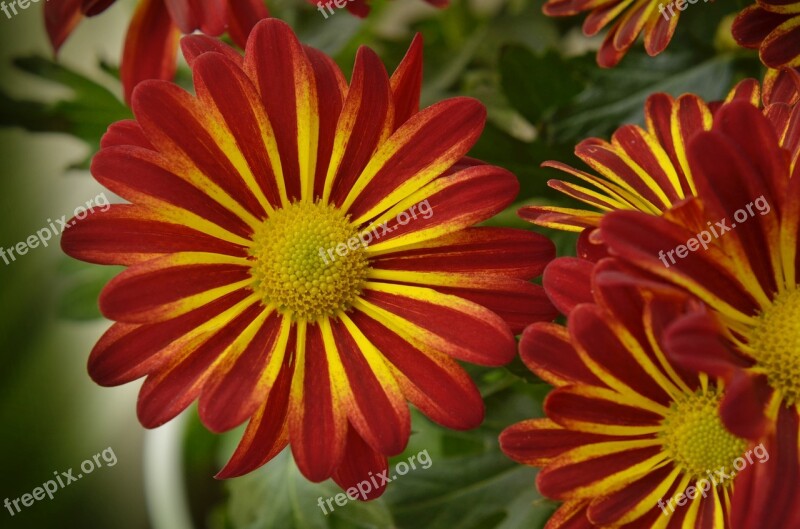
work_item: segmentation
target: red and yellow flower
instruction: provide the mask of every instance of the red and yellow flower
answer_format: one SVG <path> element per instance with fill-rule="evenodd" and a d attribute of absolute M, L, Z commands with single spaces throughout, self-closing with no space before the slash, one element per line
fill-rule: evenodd
<path fill-rule="evenodd" d="M 711 130 L 697 135 L 686 150 L 697 187 L 697 198 L 682 205 L 680 215 L 662 218 L 631 211 L 610 213 L 600 224 L 607 247 L 629 268 L 685 289 L 711 308 L 711 314 L 688 316 L 671 327 L 667 344 L 674 359 L 685 366 L 725 379 L 727 390 L 721 404 L 721 416 L 727 428 L 741 437 L 763 441 L 775 454 L 768 464 L 746 481 L 747 501 L 733 508 L 736 527 L 794 527 L 800 525 L 800 511 L 795 507 L 800 499 L 800 417 L 800 198 L 800 109 L 779 105 L 766 117 L 748 103 L 734 102 L 719 110 Z M 658 256 L 713 228 L 720 231 L 707 250 L 698 249 L 667 267 Z M 758 199 L 759 209 L 750 215 L 749 210 Z"/>
<path fill-rule="evenodd" d="M 547 524 L 546 529 L 646 528 L 651 529 L 730 529 L 731 494 L 735 483 L 751 470 L 730 472 L 746 452 L 749 443 L 725 430 L 717 409 L 726 392 L 724 381 L 702 374 L 693 374 L 667 359 L 663 339 L 665 327 L 682 316 L 705 313 L 703 305 L 676 289 L 662 287 L 646 293 L 628 285 L 612 260 L 605 259 L 595 266 L 586 260 L 566 258 L 553 261 L 545 274 L 546 290 L 562 297 L 561 282 L 556 278 L 566 271 L 580 271 L 571 278 L 576 293 L 570 307 L 567 328 L 553 323 L 535 323 L 525 330 L 520 345 L 521 358 L 533 372 L 555 387 L 545 400 L 546 418 L 532 419 L 511 426 L 500 435 L 503 452 L 518 462 L 542 468 L 536 482 L 543 495 L 564 502 Z M 727 480 L 715 472 L 722 469 Z"/>
<path fill-rule="evenodd" d="M 770 68 L 800 68 L 800 1 L 794 0 L 756 0 L 755 4 L 743 10 L 734 21 L 732 29 L 733 36 L 739 45 L 749 48 L 758 49 L 761 61 Z"/>
<path fill-rule="evenodd" d="M 597 54 L 597 62 L 601 67 L 610 68 L 617 65 L 636 41 L 640 34 L 644 33 L 644 45 L 648 54 L 654 56 L 664 51 L 672 38 L 678 23 L 681 11 L 673 11 L 675 15 L 670 15 L 659 0 L 548 0 L 542 9 L 546 15 L 555 17 L 566 16 L 573 16 L 586 11 L 590 12 L 583 24 L 583 33 L 588 36 L 594 36 L 614 21 Z"/>
<path fill-rule="evenodd" d="M 189 34 L 198 30 L 207 35 L 215 37 L 227 32 L 236 44 L 243 48 L 252 28 L 260 20 L 270 16 L 262 0 L 165 0 L 140 0 L 127 32 L 120 71 L 126 101 L 130 102 L 130 97 L 135 86 L 145 79 L 172 79 L 175 73 L 177 48 L 181 33 Z M 103 12 L 117 0 L 59 0 L 46 3 L 44 7 L 46 29 L 54 50 L 58 51 L 67 38 L 84 16 L 91 17 Z"/>
<path fill-rule="evenodd" d="M 508 363 L 515 355 L 514 334 L 531 322 L 556 316 L 541 287 L 530 282 L 555 254 L 551 241 L 524 230 L 474 227 L 512 203 L 519 186 L 511 172 L 464 157 L 480 135 L 486 109 L 474 99 L 454 97 L 418 112 L 422 69 L 421 40 L 417 38 L 399 68 L 390 78 L 375 52 L 360 48 L 349 85 L 334 62 L 319 51 L 301 45 L 286 23 L 271 19 L 258 24 L 249 38 L 244 57 L 202 36 L 185 37 L 182 48 L 193 70 L 196 97 L 167 81 L 143 81 L 132 96 L 135 119 L 111 126 L 91 167 L 94 178 L 129 202 L 77 221 L 62 240 L 65 253 L 88 262 L 129 266 L 102 291 L 100 309 L 115 323 L 91 352 L 89 374 L 101 385 L 118 385 L 146 376 L 138 404 L 138 417 L 147 428 L 163 424 L 199 398 L 199 418 L 213 431 L 227 431 L 250 418 L 242 442 L 219 476 L 230 477 L 252 471 L 290 445 L 301 472 L 314 482 L 332 477 L 345 488 L 387 468 L 387 457 L 401 453 L 409 440 L 409 402 L 443 426 L 468 430 L 483 421 L 481 394 L 456 360 L 492 366 Z M 371 244 L 351 244 L 376 229 Z"/>
<path fill-rule="evenodd" d="M 568 231 L 582 231 L 587 228 L 596 228 L 607 211 L 632 210 L 661 216 L 677 203 L 695 194 L 696 188 L 691 169 L 687 163 L 686 146 L 691 138 L 712 126 L 714 111 L 719 104 L 708 104 L 696 95 L 686 94 L 676 99 L 666 93 L 657 93 L 648 97 L 644 108 L 646 128 L 635 125 L 625 125 L 616 130 L 609 141 L 599 138 L 589 138 L 575 146 L 575 155 L 600 175 L 591 174 L 557 161 L 546 161 L 542 166 L 554 168 L 576 177 L 591 187 L 560 180 L 549 180 L 548 186 L 597 209 L 588 210 L 549 206 L 525 206 L 519 212 L 521 217 L 538 225 Z M 728 95 L 727 100 L 742 99 L 758 105 L 760 94 L 758 83 L 753 79 L 740 82 Z"/>

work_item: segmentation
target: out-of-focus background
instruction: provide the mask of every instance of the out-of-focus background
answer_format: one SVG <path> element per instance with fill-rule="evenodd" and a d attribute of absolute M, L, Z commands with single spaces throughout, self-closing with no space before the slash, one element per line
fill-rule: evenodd
<path fill-rule="evenodd" d="M 402 478 L 377 503 L 349 505 L 326 517 L 317 506 L 317 499 L 338 492 L 331 484 L 306 484 L 285 453 L 257 473 L 221 484 L 211 478 L 234 447 L 239 432 L 220 437 L 204 432 L 191 408 L 183 420 L 147 435 L 134 415 L 139 382 L 119 388 L 98 388 L 86 374 L 86 361 L 93 344 L 108 327 L 95 306 L 100 287 L 118 271 L 79 263 L 62 256 L 56 238 L 7 264 L 0 260 L 0 426 L 0 501 L 17 499 L 72 469 L 77 477 L 82 463 L 106 451 L 102 466 L 46 498 L 11 515 L 8 507 L 0 505 L 0 528 L 43 529 L 58 526 L 125 529 L 391 528 L 532 529 L 542 527 L 555 505 L 539 497 L 534 488 L 535 471 L 510 463 L 497 449 L 496 434 L 511 423 L 538 415 L 547 387 L 517 365 L 498 370 L 470 369 L 487 400 L 487 423 L 472 433 L 445 432 L 416 414 L 408 454 L 429 450 L 433 467 Z M 645 96 L 655 91 L 694 92 L 710 100 L 721 99 L 739 78 L 762 75 L 753 54 L 734 50 L 725 36 L 726 16 L 744 6 L 744 1 L 699 3 L 686 12 L 668 52 L 653 60 L 637 45 L 617 70 L 598 70 L 593 53 L 600 41 L 580 35 L 581 16 L 559 21 L 542 16 L 540 0 L 455 0 L 449 9 L 439 11 L 418 0 L 377 1 L 371 18 L 361 22 L 341 9 L 327 19 L 301 0 L 267 2 L 273 14 L 290 22 L 302 40 L 331 54 L 348 73 L 359 44 L 371 45 L 393 70 L 417 30 L 426 38 L 424 105 L 457 94 L 480 98 L 489 109 L 489 123 L 472 155 L 515 171 L 522 185 L 519 201 L 493 223 L 532 229 L 513 214 L 522 203 L 567 203 L 545 186 L 558 173 L 538 167 L 547 158 L 573 163 L 573 145 L 592 135 L 607 137 L 620 123 L 641 122 Z M 41 1 L 10 19 L 0 12 L 0 245 L 8 249 L 104 192 L 85 169 L 101 133 L 113 121 L 127 116 L 115 74 L 126 29 L 136 0 L 121 0 L 100 16 L 82 21 L 55 61 L 45 36 Z M 558 242 L 560 256 L 574 252 L 572 237 L 549 233 Z M 184 68 L 177 81 L 190 88 L 190 75 Z"/>
<path fill-rule="evenodd" d="M 135 417 L 136 386 L 104 390 L 93 383 L 86 373 L 87 354 L 108 323 L 98 318 L 83 320 L 61 317 L 59 305 L 70 301 L 63 297 L 74 278 L 68 260 L 61 252 L 55 236 L 48 247 L 37 246 L 10 263 L 0 262 L 0 297 L 2 304 L 0 322 L 0 419 L 0 501 L 17 499 L 71 468 L 77 477 L 82 463 L 109 448 L 108 461 L 118 460 L 112 467 L 101 457 L 102 466 L 89 474 L 27 508 L 19 501 L 20 512 L 12 516 L 5 506 L 0 514 L 0 527 L 41 529 L 65 525 L 72 527 L 138 529 L 149 527 L 145 506 L 142 466 L 143 431 Z M 54 223 L 64 215 L 71 217 L 74 209 L 104 191 L 84 170 L 70 170 L 90 155 L 90 146 L 67 134 L 25 131 L 20 127 L 2 127 L 0 131 L 0 247 L 7 249 Z M 13 66 L 12 60 L 27 57 L 52 58 L 43 24 L 41 2 L 9 19 L 0 13 L 0 81 L 4 95 L 2 102 L 4 115 L 31 110 L 5 99 L 40 101 L 44 108 L 71 94 L 65 87 L 40 79 Z M 98 56 L 117 57 L 127 23 L 129 6 L 118 6 L 101 19 L 90 20 L 71 40 L 59 58 L 65 63 L 90 72 Z"/>

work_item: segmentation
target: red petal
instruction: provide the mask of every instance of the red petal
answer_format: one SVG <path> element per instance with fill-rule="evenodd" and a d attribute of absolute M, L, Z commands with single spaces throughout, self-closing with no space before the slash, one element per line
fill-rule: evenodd
<path fill-rule="evenodd" d="M 616 440 L 621 438 L 606 435 L 580 432 L 562 428 L 548 419 L 532 419 L 515 424 L 505 429 L 500 435 L 499 440 L 501 448 L 506 455 L 519 463 L 536 466 L 545 465 L 550 460 L 572 449 L 590 444 Z"/>
<path fill-rule="evenodd" d="M 574 383 L 583 383 L 601 386 L 605 386 L 584 363 L 573 346 L 566 328 L 560 325 L 548 323 L 539 323 L 529 326 L 523 333 L 519 346 L 521 359 L 530 370 L 554 386 L 561 386 Z"/>
<path fill-rule="evenodd" d="M 345 97 L 348 91 L 348 86 L 343 74 L 334 60 L 322 52 L 306 45 L 304 48 L 314 71 L 318 94 L 325 94 L 325 104 L 319 108 L 319 125 L 320 129 L 316 172 L 314 184 L 314 195 L 315 199 L 322 197 L 326 178 L 330 164 L 339 117 L 342 111 Z"/>
<path fill-rule="evenodd" d="M 246 420 L 268 399 L 273 399 L 272 392 L 287 382 L 282 380 L 264 381 L 264 374 L 270 362 L 280 361 L 280 365 L 285 366 L 289 364 L 286 353 L 286 344 L 279 339 L 282 326 L 287 325 L 282 315 L 274 311 L 255 320 L 253 324 L 259 326 L 249 342 L 242 345 L 242 349 L 236 352 L 228 351 L 226 360 L 216 365 L 208 383 L 201 393 L 198 409 L 201 420 L 211 431 L 218 432 L 226 431 L 237 426 Z M 285 416 L 285 409 L 274 409 L 272 402 L 266 402 L 270 408 L 270 415 Z M 290 333 L 286 333 L 290 344 L 294 338 Z M 281 376 L 279 371 L 277 377 Z"/>
<path fill-rule="evenodd" d="M 582 259 L 564 257 L 552 261 L 545 270 L 543 278 L 543 284 L 550 299 L 562 314 L 569 315 L 575 306 L 581 303 L 592 303 L 594 300 L 592 292 L 591 278 L 595 263 Z"/>
<path fill-rule="evenodd" d="M 365 355 L 375 355 L 375 350 L 363 351 L 356 342 L 351 333 L 341 321 L 331 321 L 333 334 L 349 388 L 350 395 L 345 397 L 350 422 L 360 436 L 372 449 L 385 456 L 397 455 L 405 449 L 410 433 L 410 417 L 407 405 L 396 383 L 388 372 L 378 376 L 366 359 Z M 382 363 L 382 359 L 378 358 L 374 361 Z"/>
<path fill-rule="evenodd" d="M 331 192 L 330 201 L 338 207 L 343 203 L 359 176 L 371 160 L 375 151 L 391 131 L 393 115 L 393 105 L 392 94 L 388 76 L 381 60 L 371 49 L 361 46 L 358 51 L 350 84 L 337 126 L 332 161 L 335 171 L 332 182 L 325 182 Z"/>
<path fill-rule="evenodd" d="M 473 99 L 460 97 L 446 100 L 433 105 L 414 115 L 387 140 L 380 147 L 359 179 L 359 185 L 351 191 L 346 204 L 354 219 L 373 216 L 387 208 L 374 211 L 376 205 L 389 201 L 389 197 L 395 198 L 395 203 L 445 172 L 467 153 L 477 140 L 485 123 L 486 111 L 484 105 Z"/>
<path fill-rule="evenodd" d="M 163 0 L 176 26 L 186 35 L 198 29 L 205 34 L 212 36 L 218 36 L 225 30 L 227 14 L 226 4 L 232 3 L 227 0 Z"/>
<path fill-rule="evenodd" d="M 744 529 L 752 527 L 800 527 L 800 511 L 797 507 L 800 496 L 800 459 L 797 454 L 800 443 L 798 436 L 798 417 L 796 408 L 782 407 L 779 414 L 776 431 L 758 447 L 752 464 L 737 477 L 732 499 L 731 527 L 735 529 Z"/>
<path fill-rule="evenodd" d="M 438 423 L 446 427 L 461 430 L 471 429 L 479 425 L 483 419 L 484 409 L 482 399 L 475 385 L 460 366 L 456 362 L 444 355 L 428 349 L 417 348 L 406 340 L 363 313 L 356 311 L 350 315 L 358 327 L 392 365 L 394 374 L 406 398 L 426 415 Z"/>
<path fill-rule="evenodd" d="M 243 63 L 243 59 L 242 55 L 232 48 L 218 39 L 209 37 L 205 35 L 196 34 L 183 37 L 180 41 L 181 50 L 183 55 L 190 67 L 194 65 L 195 60 L 204 53 L 211 52 L 221 53 L 233 61 L 237 66 L 242 67 Z"/>
<path fill-rule="evenodd" d="M 120 146 L 133 146 L 151 150 L 155 150 L 139 124 L 133 120 L 121 120 L 110 125 L 107 131 L 102 137 L 100 145 L 102 151 L 111 147 Z"/>
<path fill-rule="evenodd" d="M 127 269 L 112 280 L 103 290 L 100 296 L 99 303 L 102 312 L 109 319 L 133 323 L 153 323 L 174 317 L 193 309 L 187 298 L 220 287 L 250 280 L 249 267 L 230 264 L 212 263 L 185 264 L 187 259 L 176 259 L 181 254 L 171 254 L 164 257 L 154 259 Z"/>
<path fill-rule="evenodd" d="M 374 267 L 389 270 L 397 270 L 478 274 L 482 273 L 524 279 L 530 279 L 541 274 L 547 265 L 555 256 L 555 246 L 547 237 L 528 231 L 510 228 L 480 227 L 473 227 L 424 242 L 411 249 L 388 253 L 380 256 L 374 260 Z"/>
<path fill-rule="evenodd" d="M 142 81 L 149 79 L 157 79 L 172 80 L 176 69 L 176 53 L 180 34 L 169 15 L 163 0 L 142 0 L 137 8 L 127 32 L 121 64 L 120 74 L 124 89 L 126 102 L 131 102 L 134 88 Z"/>
<path fill-rule="evenodd" d="M 134 95 L 132 106 L 137 119 L 148 136 L 157 144 L 164 157 L 171 162 L 170 167 L 185 180 L 192 178 L 202 181 L 206 179 L 216 185 L 248 214 L 260 219 L 266 216 L 264 207 L 258 200 L 218 139 L 219 135 L 227 135 L 219 130 L 221 125 L 210 111 L 210 95 L 206 91 L 210 89 L 204 82 L 212 65 L 220 66 L 215 72 L 225 71 L 227 75 L 217 81 L 226 89 L 239 90 L 239 94 L 247 94 L 247 85 L 240 84 L 244 77 L 234 75 L 235 65 L 220 54 L 210 53 L 196 59 L 195 82 L 204 94 L 201 100 L 196 99 L 175 84 L 150 80 L 141 84 Z M 232 112 L 242 111 L 251 102 L 242 97 L 229 97 L 225 108 Z M 247 143 L 242 147 L 254 159 L 253 164 L 260 168 L 259 163 L 265 164 L 266 153 L 262 144 L 259 156 L 251 143 Z M 259 181 L 260 189 L 274 187 L 275 179 L 262 175 Z M 253 124 L 253 118 L 246 121 L 244 113 L 241 118 L 242 128 Z M 251 105 L 250 112 L 256 113 L 260 111 Z M 199 172 L 199 177 L 188 176 L 193 172 Z M 213 90 L 223 90 L 216 83 Z M 261 129 L 251 130 L 254 135 Z M 273 195 L 267 190 L 267 198 Z M 236 128 L 239 135 L 244 132 Z"/>
<path fill-rule="evenodd" d="M 125 146 L 102 149 L 92 160 L 91 171 L 96 180 L 121 197 L 140 206 L 150 206 L 157 210 L 165 203 L 193 213 L 198 217 L 210 221 L 223 229 L 249 241 L 252 230 L 241 218 L 234 213 L 222 207 L 207 194 L 171 171 L 176 166 L 162 155 L 152 150 Z"/>
<path fill-rule="evenodd" d="M 774 390 L 770 387 L 765 376 L 761 375 L 756 376 L 744 371 L 737 371 L 729 382 L 725 390 L 725 394 L 720 406 L 720 414 L 724 424 L 733 434 L 743 438 L 757 440 L 765 434 L 769 425 L 766 410 L 768 404 L 773 395 Z"/>
<path fill-rule="evenodd" d="M 227 5 L 227 11 L 228 32 L 232 40 L 240 47 L 244 49 L 246 47 L 247 39 L 255 25 L 261 20 L 269 17 L 269 13 L 263 0 L 235 0 L 225 2 Z"/>
<path fill-rule="evenodd" d="M 368 284 L 361 296 L 370 306 L 356 305 L 360 309 L 372 313 L 376 307 L 392 330 L 400 329 L 422 343 L 457 359 L 481 365 L 493 366 L 504 365 L 514 358 L 516 346 L 514 339 L 507 325 L 496 315 L 485 308 L 460 298 L 436 293 L 428 289 L 410 286 L 394 286 L 387 284 Z"/>
<path fill-rule="evenodd" d="M 129 265 L 144 261 L 163 254 L 181 252 L 204 252 L 243 257 L 248 255 L 244 247 L 224 241 L 179 224 L 166 222 L 132 205 L 114 205 L 107 211 L 96 211 L 71 227 L 62 234 L 61 245 L 63 251 L 72 257 L 91 263 Z"/>
<path fill-rule="evenodd" d="M 298 341 L 305 339 L 305 346 L 298 344 L 298 349 L 305 347 L 304 354 L 296 354 L 295 359 L 297 365 L 292 384 L 289 418 L 289 428 L 292 451 L 298 467 L 305 477 L 314 482 L 320 482 L 330 477 L 342 460 L 345 444 L 345 437 L 347 422 L 337 394 L 332 382 L 330 368 L 320 328 L 317 324 L 309 324 L 306 338 L 298 331 Z"/>
<path fill-rule="evenodd" d="M 270 460 L 283 450 L 288 442 L 288 424 L 287 420 L 291 382 L 295 365 L 287 362 L 282 369 L 276 381 L 263 397 L 265 400 L 263 405 L 252 418 L 236 450 L 226 465 L 215 477 L 219 479 L 225 479 L 243 475 L 261 466 Z"/>
<path fill-rule="evenodd" d="M 196 60 L 193 68 L 195 89 L 201 107 L 213 116 L 213 121 L 226 126 L 235 145 L 225 149 L 228 156 L 241 154 L 258 186 L 259 190 L 269 202 L 272 207 L 280 207 L 281 201 L 279 186 L 274 168 L 280 166 L 280 161 L 270 159 L 263 138 L 268 127 L 267 119 L 254 86 L 238 65 L 220 54 L 206 54 Z M 249 191 L 246 198 L 251 199 Z M 253 209 L 260 214 L 253 204 Z"/>
<path fill-rule="evenodd" d="M 574 463 L 567 461 L 562 464 L 557 465 L 552 464 L 540 472 L 537 478 L 537 485 L 542 494 L 555 499 L 564 499 L 570 497 L 573 490 L 577 488 L 586 486 L 606 478 L 611 475 L 621 472 L 658 454 L 661 450 L 660 446 L 633 449 L 601 456 L 595 458 Z"/>
<path fill-rule="evenodd" d="M 405 56 L 391 77 L 391 86 L 394 98 L 395 114 L 394 130 L 396 130 L 404 123 L 419 111 L 420 97 L 423 73 L 423 39 L 421 34 L 417 32 Z"/>
<path fill-rule="evenodd" d="M 356 488 L 359 492 L 359 499 L 366 501 L 372 500 L 381 496 L 385 490 L 386 482 L 380 476 L 388 477 L 388 462 L 386 458 L 368 446 L 351 425 L 347 432 L 345 453 L 342 462 L 337 468 L 333 476 L 334 481 L 345 490 Z"/>
<path fill-rule="evenodd" d="M 751 5 L 742 11 L 735 20 L 732 27 L 732 34 L 737 43 L 741 46 L 748 48 L 758 48 L 763 40 L 776 28 L 788 18 L 784 15 L 767 11 L 757 5 Z"/>
<path fill-rule="evenodd" d="M 291 202 L 300 198 L 304 182 L 313 183 L 302 179 L 310 177 L 305 172 L 314 168 L 317 138 L 314 130 L 309 130 L 309 119 L 317 119 L 320 104 L 316 90 L 315 73 L 309 59 L 291 28 L 286 23 L 276 19 L 266 19 L 257 24 L 248 40 L 245 55 L 245 71 L 259 91 L 262 103 L 273 129 L 279 152 L 288 198 Z M 301 145 L 301 137 L 305 137 L 309 143 Z M 302 153 L 307 151 L 309 156 L 307 160 Z"/>
<path fill-rule="evenodd" d="M 148 428 L 154 428 L 163 424 L 174 418 L 199 396 L 203 386 L 212 372 L 212 367 L 226 349 L 264 308 L 258 303 L 253 303 L 213 335 L 205 335 L 186 344 L 180 350 L 176 350 L 168 361 L 148 376 L 140 391 L 137 406 L 137 414 L 141 423 Z"/>
<path fill-rule="evenodd" d="M 104 334 L 92 350 L 88 363 L 88 372 L 93 380 L 102 386 L 116 386 L 132 381 L 154 371 L 166 360 L 163 350 L 173 342 L 202 324 L 214 318 L 246 298 L 248 294 L 239 290 L 182 316 L 160 323 L 147 325 L 115 324 Z"/>
<path fill-rule="evenodd" d="M 44 6 L 44 14 L 45 26 L 53 49 L 57 53 L 64 42 L 83 17 L 81 6 L 83 0 L 60 0 L 62 1 L 47 2 Z"/>

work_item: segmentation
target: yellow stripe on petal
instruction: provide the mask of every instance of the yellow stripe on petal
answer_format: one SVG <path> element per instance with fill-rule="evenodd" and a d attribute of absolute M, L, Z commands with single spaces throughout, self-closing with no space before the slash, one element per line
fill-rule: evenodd
<path fill-rule="evenodd" d="M 681 473 L 679 469 L 675 468 L 670 473 L 663 481 L 638 503 L 628 510 L 629 511 L 615 522 L 621 525 L 630 523 L 642 517 L 652 510 L 658 504 L 659 500 L 663 500 L 666 495 Z M 668 523 L 670 516 L 659 516 L 665 519 L 664 524 Z M 653 525 L 654 528 L 658 525 Z"/>
<path fill-rule="evenodd" d="M 350 402 L 352 393 L 347 375 L 340 356 L 332 330 L 329 318 L 321 318 L 319 323 L 328 365 L 329 374 L 331 381 L 332 395 L 334 402 L 339 401 Z"/>
<path fill-rule="evenodd" d="M 696 196 L 697 192 L 695 183 L 691 173 L 685 144 L 682 137 L 681 132 L 683 128 L 681 125 L 679 114 L 680 105 L 676 103 L 673 107 L 671 119 L 672 138 L 675 151 L 677 157 L 686 177 L 692 196 Z M 701 108 L 703 123 L 703 130 L 710 130 L 713 124 L 713 116 L 708 108 L 703 104 Z"/>
<path fill-rule="evenodd" d="M 341 316 L 341 320 L 357 344 L 363 356 L 367 362 L 371 370 L 385 388 L 390 388 L 386 395 L 402 395 L 401 389 L 389 367 L 388 362 L 377 348 L 368 339 L 361 331 L 355 323 L 344 313 Z"/>
<path fill-rule="evenodd" d="M 638 439 L 619 441 L 600 442 L 583 445 L 568 451 L 558 456 L 555 461 L 559 465 L 565 462 L 577 463 L 616 453 L 627 452 L 627 451 L 661 445 L 661 440 L 656 438 L 649 438 L 647 439 Z"/>
<path fill-rule="evenodd" d="M 301 60 L 296 63 L 295 79 L 296 85 L 296 108 L 298 137 L 297 142 L 301 189 L 301 196 L 304 201 L 310 202 L 314 200 L 313 196 L 319 138 L 319 101 L 313 68 L 308 60 Z"/>
<path fill-rule="evenodd" d="M 147 210 L 149 216 L 153 219 L 185 226 L 219 239 L 237 245 L 245 247 L 251 247 L 252 241 L 232 233 L 215 223 L 210 221 L 203 217 L 176 206 L 172 203 L 152 198 L 140 201 L 142 208 Z"/>
<path fill-rule="evenodd" d="M 579 347 L 578 350 L 579 354 L 592 372 L 614 389 L 608 389 L 596 386 L 583 385 L 575 386 L 575 390 L 578 394 L 589 397 L 595 397 L 624 406 L 631 407 L 636 407 L 663 416 L 669 413 L 670 409 L 635 392 L 631 388 L 614 377 L 609 375 L 604 369 L 601 376 L 601 366 L 587 357 L 585 358 Z M 607 375 L 608 380 L 605 380 L 605 375 Z M 620 386 L 616 389 L 614 386 Z"/>
<path fill-rule="evenodd" d="M 663 454 L 659 453 L 641 462 L 631 466 L 619 472 L 610 475 L 601 480 L 596 482 L 589 486 L 574 489 L 571 494 L 572 497 L 584 498 L 588 499 L 607 494 L 635 481 L 650 472 L 664 465 L 665 463 Z"/>
<path fill-rule="evenodd" d="M 206 129 L 241 177 L 250 191 L 256 198 L 263 209 L 268 213 L 274 210 L 258 184 L 256 178 L 238 145 L 231 131 L 225 123 L 224 118 L 210 98 L 206 101 L 205 109 L 208 114 L 206 124 Z M 259 124 L 262 128 L 261 133 L 263 139 L 268 140 L 272 133 L 271 129 L 263 130 L 264 126 L 269 127 L 269 123 L 264 123 L 265 119 L 263 112 L 253 111 L 258 117 Z M 273 158 L 270 154 L 270 161 L 274 171 L 276 163 L 280 164 L 280 158 Z M 274 154 L 277 154 L 277 146 Z"/>
<path fill-rule="evenodd" d="M 257 384 L 258 388 L 263 390 L 266 395 L 274 384 L 279 374 L 284 363 L 288 348 L 288 342 L 292 325 L 291 319 L 283 316 L 279 333 L 269 354 L 266 367 L 262 375 Z"/>

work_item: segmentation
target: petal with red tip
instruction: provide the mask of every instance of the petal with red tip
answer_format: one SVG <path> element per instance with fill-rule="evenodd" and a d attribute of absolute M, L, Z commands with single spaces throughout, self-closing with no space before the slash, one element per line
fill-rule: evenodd
<path fill-rule="evenodd" d="M 120 71 L 126 101 L 131 102 L 134 88 L 141 82 L 148 79 L 172 79 L 176 69 L 176 55 L 180 32 L 173 22 L 163 0 L 142 0 L 137 7 L 126 36 Z"/>
<path fill-rule="evenodd" d="M 483 401 L 475 385 L 463 369 L 454 360 L 443 354 L 424 346 L 412 344 L 406 339 L 360 311 L 355 311 L 350 316 L 359 329 L 381 352 L 390 364 L 395 377 L 406 398 L 428 417 L 445 427 L 462 430 L 474 428 L 482 422 L 484 412 Z"/>
<path fill-rule="evenodd" d="M 494 366 L 503 365 L 511 361 L 515 353 L 515 342 L 509 328 L 501 318 L 487 309 L 464 299 L 439 293 L 431 289 L 411 286 L 372 282 L 368 282 L 362 295 L 354 304 L 355 308 L 364 312 L 395 332 L 415 343 L 420 343 L 458 359 L 481 365 Z"/>

